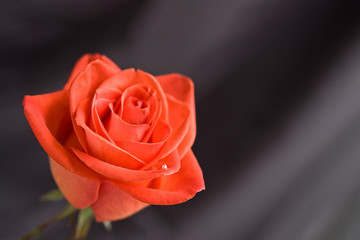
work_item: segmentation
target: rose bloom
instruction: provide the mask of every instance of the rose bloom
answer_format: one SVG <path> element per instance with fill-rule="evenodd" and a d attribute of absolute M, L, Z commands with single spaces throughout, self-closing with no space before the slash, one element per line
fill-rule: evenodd
<path fill-rule="evenodd" d="M 177 204 L 186 201 L 205 188 L 201 169 L 191 149 L 196 133 L 194 89 L 191 79 L 179 74 L 170 74 L 155 77 L 143 71 L 131 69 L 122 70 L 106 57 L 98 54 L 92 55 L 88 54 L 83 56 L 76 64 L 65 87 L 61 91 L 35 96 L 25 96 L 23 102 L 25 115 L 37 139 L 49 156 L 50 166 L 55 182 L 68 201 L 79 210 L 91 206 L 97 221 L 108 221 L 126 218 L 150 204 L 159 205 Z"/>

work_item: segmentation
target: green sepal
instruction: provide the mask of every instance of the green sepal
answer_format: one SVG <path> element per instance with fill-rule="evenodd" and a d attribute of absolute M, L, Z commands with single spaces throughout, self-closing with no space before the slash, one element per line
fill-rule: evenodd
<path fill-rule="evenodd" d="M 41 196 L 39 200 L 42 201 L 56 201 L 64 199 L 64 197 L 62 193 L 59 189 L 55 189 L 53 190 L 52 190 L 48 192 Z"/>
<path fill-rule="evenodd" d="M 90 229 L 90 227 L 94 218 L 94 214 L 91 208 L 92 207 L 88 207 L 84 209 L 79 210 L 78 219 L 75 231 L 74 239 L 79 239 L 86 238 L 87 235 Z"/>

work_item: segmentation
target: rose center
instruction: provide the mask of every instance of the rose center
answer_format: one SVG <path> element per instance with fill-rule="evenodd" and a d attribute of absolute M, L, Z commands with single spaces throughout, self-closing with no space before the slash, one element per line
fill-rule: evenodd
<path fill-rule="evenodd" d="M 123 106 L 122 112 L 121 116 L 123 120 L 131 124 L 139 125 L 140 124 L 144 124 L 146 121 L 148 116 L 149 110 L 149 109 L 145 100 L 140 99 L 134 96 L 131 96 L 127 98 L 126 97 L 125 101 L 122 106 Z"/>
<path fill-rule="evenodd" d="M 131 97 L 131 101 L 134 106 L 135 107 L 143 109 L 147 107 L 147 106 L 146 102 L 143 101 L 135 97 Z"/>

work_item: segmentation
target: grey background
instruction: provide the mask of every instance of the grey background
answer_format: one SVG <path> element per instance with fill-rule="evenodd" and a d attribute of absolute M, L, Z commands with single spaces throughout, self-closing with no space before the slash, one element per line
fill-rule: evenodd
<path fill-rule="evenodd" d="M 359 5 L 357 1 L 337 0 L 266 0 L 220 1 L 210 0 L 174 1 L 140 1 L 136 0 L 70 1 L 21 0 L 0 2 L 0 144 L 0 239 L 17 239 L 59 211 L 65 203 L 38 203 L 38 196 L 55 187 L 49 169 L 46 155 L 33 135 L 24 116 L 21 101 L 25 94 L 34 95 L 58 90 L 63 86 L 75 61 L 84 53 L 100 52 L 112 59 L 122 68 L 135 67 L 154 74 L 177 72 L 191 76 L 195 84 L 198 132 L 193 149 L 204 172 L 206 189 L 189 202 L 173 206 L 152 206 L 125 220 L 114 223 L 114 233 L 106 234 L 101 224 L 93 224 L 89 239 L 209 239 L 274 240 L 318 240 L 323 239 L 360 240 L 360 32 Z M 69 239 L 73 231 L 62 221 L 51 226 L 44 233 L 42 239 Z"/>

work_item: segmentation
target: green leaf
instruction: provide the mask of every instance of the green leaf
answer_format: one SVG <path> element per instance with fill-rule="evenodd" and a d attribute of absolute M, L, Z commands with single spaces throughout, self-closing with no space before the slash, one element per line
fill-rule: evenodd
<path fill-rule="evenodd" d="M 40 201 L 57 201 L 63 199 L 64 199 L 64 197 L 62 193 L 59 189 L 55 189 L 53 190 L 52 190 L 46 193 L 40 197 Z"/>
<path fill-rule="evenodd" d="M 103 224 L 106 230 L 106 232 L 112 232 L 112 225 L 111 221 L 104 221 Z"/>
<path fill-rule="evenodd" d="M 79 211 L 78 220 L 75 231 L 75 235 L 74 237 L 75 239 L 79 239 L 86 238 L 87 235 L 90 229 L 91 224 L 94 218 L 94 215 L 92 209 L 89 207 L 86 208 Z"/>

